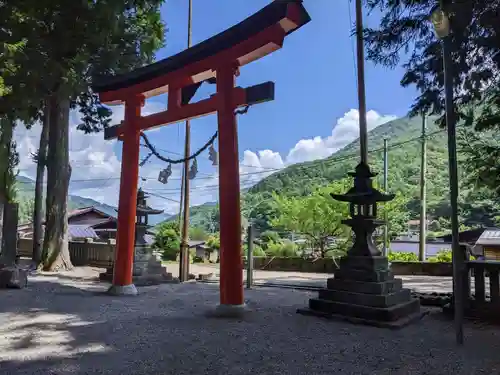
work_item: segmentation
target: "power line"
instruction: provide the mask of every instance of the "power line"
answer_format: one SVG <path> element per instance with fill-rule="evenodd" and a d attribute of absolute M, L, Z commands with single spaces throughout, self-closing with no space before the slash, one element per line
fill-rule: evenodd
<path fill-rule="evenodd" d="M 296 169 L 308 169 L 317 167 L 319 165 L 331 165 L 359 157 L 357 153 L 350 154 L 337 157 L 332 157 L 328 159 L 321 159 L 309 162 L 309 163 L 301 165 L 291 165 Z M 288 168 L 269 168 L 268 170 L 249 172 L 240 174 L 240 176 L 245 176 L 258 175 L 273 172 L 284 171 Z M 102 181 L 104 182 L 121 179 L 118 176 L 117 177 L 99 178 L 79 179 L 71 180 L 71 182 L 95 182 Z M 392 143 L 387 149 L 392 149 L 399 148 L 411 142 L 420 141 L 421 137 L 418 136 L 407 140 L 396 143 Z M 429 138 L 445 131 L 444 129 L 441 129 L 428 134 L 427 137 Z M 382 147 L 368 151 L 370 154 L 383 151 L 383 147 Z M 197 180 L 204 180 L 213 179 L 215 177 L 210 176 L 206 177 L 197 178 Z M 34 182 L 28 181 L 17 181 L 17 183 L 24 184 L 31 184 Z M 148 177 L 141 177 L 141 179 L 148 180 L 156 180 L 156 178 Z M 175 180 L 181 180 L 181 178 L 176 178 Z M 162 189 L 166 191 L 170 189 Z M 171 189 L 175 191 L 179 189 Z M 217 184 L 212 186 L 218 186 Z"/>

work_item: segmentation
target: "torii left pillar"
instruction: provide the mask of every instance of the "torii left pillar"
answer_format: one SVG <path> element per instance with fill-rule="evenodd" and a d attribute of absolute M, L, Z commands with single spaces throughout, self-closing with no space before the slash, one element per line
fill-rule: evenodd
<path fill-rule="evenodd" d="M 140 137 L 140 127 L 141 109 L 144 104 L 144 96 L 138 95 L 130 98 L 125 101 L 125 110 L 123 134 L 122 161 L 119 198 L 118 219 L 118 235 L 116 245 L 113 282 L 107 293 L 119 295 L 137 295 L 137 290 L 132 280 L 135 236 L 135 225 L 137 202 L 138 179 L 139 167 Z"/>
<path fill-rule="evenodd" d="M 241 246 L 240 186 L 237 128 L 235 111 L 236 107 L 234 100 L 235 75 L 238 69 L 234 66 L 229 64 L 217 69 L 217 93 L 219 148 L 219 186 L 220 234 L 220 304 L 215 312 L 221 315 L 232 315 L 245 308 L 244 300 L 242 272 L 243 268 Z"/>

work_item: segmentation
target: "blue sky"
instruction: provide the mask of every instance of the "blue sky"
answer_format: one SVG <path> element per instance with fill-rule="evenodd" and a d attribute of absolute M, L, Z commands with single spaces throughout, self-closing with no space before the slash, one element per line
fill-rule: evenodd
<path fill-rule="evenodd" d="M 251 107 L 247 114 L 238 117 L 239 148 L 243 188 L 247 187 L 276 170 L 292 163 L 326 157 L 356 138 L 358 133 L 356 70 L 354 61 L 355 41 L 351 34 L 350 14 L 354 17 L 354 4 L 348 0 L 305 0 L 304 4 L 312 19 L 310 23 L 286 38 L 282 49 L 241 69 L 237 84 L 244 87 L 271 80 L 276 84 L 275 101 Z M 104 142 L 102 134 L 88 136 L 76 130 L 73 125 L 70 138 L 70 157 L 74 170 L 70 187 L 71 193 L 93 198 L 99 201 L 117 205 L 121 159 L 121 142 Z M 372 128 L 384 122 L 406 114 L 417 93 L 413 88 L 401 88 L 399 83 L 404 71 L 400 68 L 390 70 L 366 62 L 366 93 L 369 127 Z M 193 44 L 200 42 L 244 19 L 268 4 L 271 0 L 193 0 Z M 158 60 L 173 55 L 187 47 L 188 0 L 167 0 L 160 11 L 167 28 L 166 47 L 158 52 Z M 171 212 L 177 211 L 180 185 L 180 169 L 176 167 L 169 183 L 165 186 L 156 181 L 159 171 L 167 165 L 152 159 L 140 172 L 146 180 L 140 182 L 143 187 L 162 197 L 153 198 L 155 204 Z M 217 199 L 217 172 L 204 153 L 198 160 L 200 174 L 193 182 L 192 199 L 193 205 Z M 184 124 L 174 124 L 148 133 L 156 148 L 174 153 L 164 153 L 170 157 L 178 157 L 183 152 Z M 192 120 L 192 150 L 196 150 L 208 140 L 217 128 L 216 115 Z M 17 139 L 22 156 L 37 149 L 39 134 L 19 128 Z M 166 109 L 166 97 L 149 99 L 143 112 L 149 113 Z M 27 157 L 21 159 L 21 174 L 34 177 L 34 166 Z M 201 89 L 194 100 L 201 99 L 215 90 L 213 84 Z M 378 13 L 365 16 L 365 23 L 377 25 L 379 18 Z M 119 121 L 123 115 L 123 108 L 115 108 L 114 121 Z"/>
<path fill-rule="evenodd" d="M 329 135 L 336 120 L 351 108 L 357 108 L 356 78 L 353 52 L 355 47 L 355 39 L 350 37 L 351 27 L 349 16 L 349 7 L 354 18 L 354 5 L 347 0 L 305 0 L 304 4 L 313 20 L 301 29 L 287 38 L 282 49 L 242 69 L 238 84 L 246 86 L 271 80 L 276 83 L 276 101 L 253 107 L 246 115 L 239 118 L 240 152 L 245 149 L 256 150 L 268 148 L 284 154 L 300 139 Z M 240 21 L 268 4 L 270 0 L 193 0 L 193 43 L 200 42 Z M 390 70 L 366 63 L 366 88 L 368 108 L 383 114 L 405 115 L 415 95 L 413 90 L 400 87 L 399 82 L 402 76 L 402 69 Z M 160 59 L 177 53 L 186 47 L 188 6 L 188 0 L 168 0 L 162 8 L 162 16 L 169 30 L 166 36 L 167 46 L 157 54 Z M 216 127 L 216 116 L 193 121 L 193 146 L 196 147 L 204 143 Z M 179 152 L 182 147 L 177 140 L 177 129 L 161 130 L 165 136 L 175 133 L 174 139 L 165 139 L 167 146 Z M 367 21 L 378 22 L 378 15 L 371 15 Z"/>

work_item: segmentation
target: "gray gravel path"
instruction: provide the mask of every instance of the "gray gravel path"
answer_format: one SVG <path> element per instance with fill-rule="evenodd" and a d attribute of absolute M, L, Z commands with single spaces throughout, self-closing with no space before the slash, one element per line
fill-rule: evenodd
<path fill-rule="evenodd" d="M 296 308 L 303 307 L 314 293 L 287 289 L 260 288 L 245 292 L 252 312 L 242 321 L 208 318 L 203 314 L 218 303 L 218 285 L 196 284 L 164 285 L 139 289 L 141 293 L 138 297 L 111 297 L 100 294 L 107 287 L 90 281 L 78 281 L 38 275 L 32 279 L 27 290 L 0 290 L 0 374 L 121 374 L 147 375 L 176 374 L 356 374 L 447 375 L 500 374 L 500 329 L 467 323 L 465 348 L 455 347 L 452 322 L 444 320 L 436 313 L 399 332 L 324 320 L 295 314 Z"/>

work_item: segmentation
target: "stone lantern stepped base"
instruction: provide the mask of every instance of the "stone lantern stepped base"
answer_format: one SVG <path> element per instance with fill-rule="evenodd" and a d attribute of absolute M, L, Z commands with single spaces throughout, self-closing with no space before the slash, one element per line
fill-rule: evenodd
<path fill-rule="evenodd" d="M 177 279 L 173 278 L 172 273 L 167 272 L 166 267 L 162 266 L 160 262 L 152 259 L 146 264 L 142 264 L 142 267 L 139 268 L 137 262 L 135 265 L 134 273 L 132 281 L 134 285 L 139 286 L 144 286 L 155 285 L 165 283 L 179 282 Z M 99 275 L 99 279 L 102 281 L 112 282 L 113 276 L 113 268 L 108 268 L 107 270 Z"/>
<path fill-rule="evenodd" d="M 334 278 L 328 279 L 326 288 L 319 291 L 318 298 L 309 299 L 309 308 L 297 310 L 299 313 L 349 321 L 355 323 L 391 328 L 399 328 L 421 318 L 425 313 L 420 310 L 419 300 L 412 298 L 410 290 L 402 288 L 402 280 L 394 278 L 389 268 L 387 258 L 378 256 L 346 256 L 340 262 L 340 267 Z"/>

